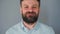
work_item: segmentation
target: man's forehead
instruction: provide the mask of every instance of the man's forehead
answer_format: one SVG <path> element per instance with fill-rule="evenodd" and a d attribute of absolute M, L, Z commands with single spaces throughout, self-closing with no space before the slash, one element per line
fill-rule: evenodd
<path fill-rule="evenodd" d="M 25 3 L 30 4 L 38 4 L 38 1 L 36 0 L 23 0 L 22 3 L 25 4 Z"/>
<path fill-rule="evenodd" d="M 29 0 L 27 0 L 27 1 L 28 1 Z M 34 0 L 34 1 L 35 1 L 36 0 Z"/>

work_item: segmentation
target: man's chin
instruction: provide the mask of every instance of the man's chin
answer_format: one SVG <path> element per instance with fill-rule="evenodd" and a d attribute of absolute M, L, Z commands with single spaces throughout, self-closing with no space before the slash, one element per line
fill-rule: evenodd
<path fill-rule="evenodd" d="M 37 22 L 29 21 L 24 21 L 28 24 L 33 24 Z"/>
<path fill-rule="evenodd" d="M 24 21 L 29 24 L 33 24 L 37 21 L 38 17 L 39 16 L 32 16 L 28 15 L 30 16 L 24 15 L 26 16 L 22 15 L 23 21 Z"/>
<path fill-rule="evenodd" d="M 38 20 L 36 20 L 32 18 L 28 18 L 25 20 L 24 18 L 24 21 L 28 24 L 33 24 Z"/>

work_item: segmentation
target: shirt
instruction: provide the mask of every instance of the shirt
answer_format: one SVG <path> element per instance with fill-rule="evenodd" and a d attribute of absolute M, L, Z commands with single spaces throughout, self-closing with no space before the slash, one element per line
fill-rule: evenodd
<path fill-rule="evenodd" d="M 51 28 L 53 27 L 51 27 L 39 22 L 37 22 L 33 29 L 29 30 L 23 25 L 23 21 L 21 21 L 21 22 L 13 26 L 6 31 L 6 34 L 55 34 L 54 30 Z"/>

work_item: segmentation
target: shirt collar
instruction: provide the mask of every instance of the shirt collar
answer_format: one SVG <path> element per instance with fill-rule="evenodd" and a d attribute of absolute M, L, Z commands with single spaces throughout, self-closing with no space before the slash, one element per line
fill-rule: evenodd
<path fill-rule="evenodd" d="M 22 30 L 25 32 L 31 31 L 27 29 L 23 24 L 23 20 L 22 19 L 20 25 Z M 40 25 L 38 21 L 37 22 L 36 24 L 32 30 L 37 31 L 38 30 L 40 26 L 38 25 Z"/>

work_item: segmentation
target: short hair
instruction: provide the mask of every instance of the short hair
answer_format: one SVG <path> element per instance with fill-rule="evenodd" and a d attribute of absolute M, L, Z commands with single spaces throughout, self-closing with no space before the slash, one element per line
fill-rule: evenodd
<path fill-rule="evenodd" d="M 20 5 L 21 5 L 23 0 L 20 0 Z M 36 0 L 39 2 L 39 7 L 40 5 L 40 0 Z"/>

